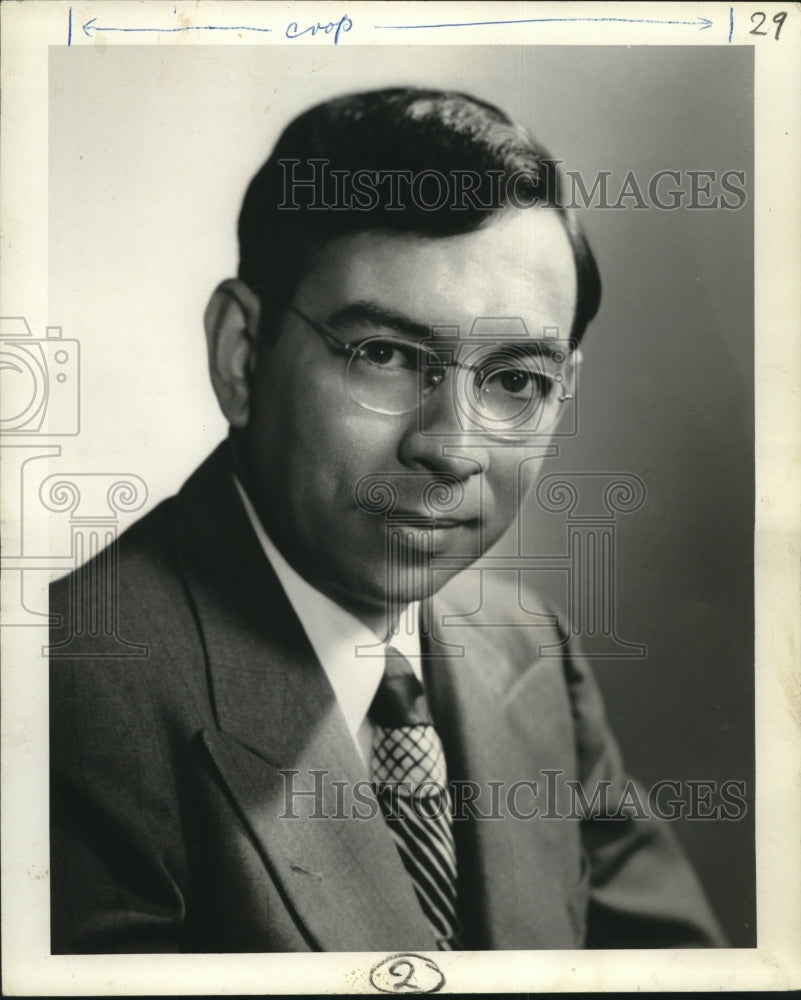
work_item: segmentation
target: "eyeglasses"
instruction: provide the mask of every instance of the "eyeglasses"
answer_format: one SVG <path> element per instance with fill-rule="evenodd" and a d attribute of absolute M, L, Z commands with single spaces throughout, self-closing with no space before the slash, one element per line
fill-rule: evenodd
<path fill-rule="evenodd" d="M 420 408 L 445 380 L 448 370 L 453 370 L 453 398 L 463 427 L 505 437 L 547 430 L 558 416 L 560 405 L 573 398 L 565 390 L 565 369 L 571 355 L 557 343 L 532 339 L 501 343 L 487 338 L 466 339 L 436 337 L 423 341 L 406 338 L 393 331 L 381 332 L 353 342 L 341 341 L 328 326 L 312 319 L 291 303 L 288 308 L 325 341 L 331 352 L 346 359 L 346 376 L 349 395 L 359 406 L 378 413 L 397 415 Z"/>

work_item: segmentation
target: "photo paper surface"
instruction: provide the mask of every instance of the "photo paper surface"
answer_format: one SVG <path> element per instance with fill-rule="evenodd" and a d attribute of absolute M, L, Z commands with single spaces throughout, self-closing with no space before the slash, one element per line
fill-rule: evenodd
<path fill-rule="evenodd" d="M 797 754 L 797 480 L 797 168 L 797 10 L 719 5 L 402 5 L 112 4 L 4 8 L 3 522 L 4 986 L 9 995 L 499 991 L 787 988 L 797 983 L 797 798 L 791 792 Z M 379 706 L 386 677 L 401 674 L 421 713 L 402 720 Z"/>

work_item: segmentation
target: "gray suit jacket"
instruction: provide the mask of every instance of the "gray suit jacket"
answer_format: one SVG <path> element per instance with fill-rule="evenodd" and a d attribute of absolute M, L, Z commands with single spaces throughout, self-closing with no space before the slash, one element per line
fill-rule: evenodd
<path fill-rule="evenodd" d="M 365 793 L 364 768 L 324 672 L 253 534 L 220 447 L 180 490 L 125 533 L 117 547 L 53 586 L 50 611 L 60 617 L 51 658 L 51 847 L 53 952 L 427 950 L 436 946 L 387 827 Z M 538 658 L 538 645 L 560 640 L 553 618 L 544 613 L 542 628 L 474 627 L 478 622 L 506 622 L 516 602 L 505 589 L 485 588 L 483 617 L 441 630 L 449 650 L 426 666 L 426 685 L 435 722 L 443 740 L 450 779 L 480 796 L 453 820 L 460 876 L 459 897 L 465 947 L 491 949 L 690 946 L 724 943 L 693 875 L 667 827 L 655 820 L 546 818 L 570 812 L 567 781 L 581 781 L 589 798 L 599 782 L 609 781 L 610 801 L 621 794 L 626 777 L 588 666 L 566 645 L 563 657 Z M 113 594 L 118 581 L 119 633 L 148 649 L 145 657 L 114 657 L 98 644 L 98 631 L 81 627 L 88 594 Z M 435 616 L 461 610 L 459 582 L 440 595 Z"/>

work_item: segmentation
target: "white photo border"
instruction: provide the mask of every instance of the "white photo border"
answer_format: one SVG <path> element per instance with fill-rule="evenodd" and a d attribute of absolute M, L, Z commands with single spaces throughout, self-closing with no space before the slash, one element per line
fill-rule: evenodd
<path fill-rule="evenodd" d="M 356 3 L 341 7 L 351 23 L 337 39 L 338 46 L 399 44 L 396 34 L 373 25 L 472 23 L 469 33 L 457 26 L 403 37 L 404 45 L 520 45 L 523 26 L 512 36 L 502 21 L 555 18 L 552 23 L 526 26 L 525 41 L 537 45 L 751 45 L 755 53 L 755 279 L 756 507 L 755 514 L 757 878 L 758 945 L 754 950 L 452 953 L 434 956 L 446 980 L 441 992 L 495 992 L 788 989 L 801 986 L 799 887 L 801 883 L 801 797 L 798 784 L 801 744 L 799 600 L 801 409 L 801 344 L 799 340 L 801 251 L 799 178 L 801 165 L 799 57 L 801 53 L 801 12 L 790 4 L 568 3 Z M 381 956 L 373 954 L 53 956 L 49 954 L 47 670 L 39 652 L 45 640 L 40 629 L 2 629 L 3 895 L 3 990 L 8 995 L 165 995 L 359 993 L 377 994 L 369 973 Z M 101 59 L 103 46 L 155 44 L 152 34 L 99 32 L 113 22 L 130 27 L 219 25 L 231 30 L 160 35 L 156 43 L 188 46 L 251 45 L 334 45 L 332 30 L 289 41 L 283 26 L 336 22 L 333 5 L 201 2 L 31 2 L 0 7 L 3 32 L 2 172 L 0 179 L 4 224 L 0 300 L 4 316 L 23 304 L 41 329 L 48 323 L 48 60 L 51 47 L 94 47 Z M 775 32 L 775 15 L 788 11 L 780 39 L 752 34 L 757 11 L 765 12 L 764 29 Z M 275 30 L 243 37 L 238 28 L 270 24 Z M 670 38 L 655 33 L 654 21 L 676 22 Z M 7 498 L 3 505 L 3 523 L 20 515 Z"/>

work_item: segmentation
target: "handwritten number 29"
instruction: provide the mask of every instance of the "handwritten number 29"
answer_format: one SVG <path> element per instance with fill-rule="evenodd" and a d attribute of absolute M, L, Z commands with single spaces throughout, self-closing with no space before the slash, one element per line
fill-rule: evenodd
<path fill-rule="evenodd" d="M 749 33 L 753 35 L 759 35 L 766 36 L 769 32 L 762 29 L 767 19 L 767 15 L 763 12 L 757 11 L 751 14 L 751 21 L 754 22 L 759 19 Z M 772 21 L 776 26 L 774 38 L 778 41 L 781 30 L 788 15 L 786 11 L 782 11 L 777 13 L 773 16 Z"/>

